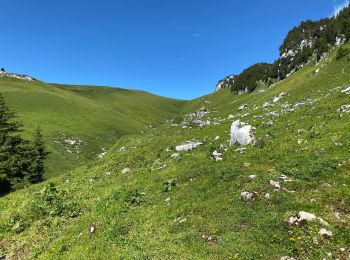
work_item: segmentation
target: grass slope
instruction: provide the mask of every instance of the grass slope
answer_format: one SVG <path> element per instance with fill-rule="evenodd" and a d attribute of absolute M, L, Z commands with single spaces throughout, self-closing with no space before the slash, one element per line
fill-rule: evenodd
<path fill-rule="evenodd" d="M 13 193 L 0 199 L 0 252 L 11 258 L 66 259 L 280 259 L 283 255 L 303 259 L 320 259 L 327 258 L 350 259 L 350 113 L 341 113 L 337 111 L 342 105 L 350 104 L 350 96 L 340 92 L 350 85 L 350 64 L 347 58 L 336 61 L 333 55 L 319 65 L 311 63 L 271 89 L 240 96 L 231 95 L 227 90 L 197 99 L 185 105 L 184 110 L 196 110 L 205 105 L 211 111 L 209 115 L 212 124 L 201 128 L 194 125 L 190 128 L 177 127 L 168 122 L 146 132 L 122 137 L 104 158 L 51 180 L 52 184 L 46 182 Z M 229 148 L 230 114 L 255 127 L 256 143 L 241 150 L 238 144 Z M 288 226 L 284 220 L 300 211 L 306 211 L 317 215 L 329 223 L 326 228 L 334 233 L 332 239 L 324 239 L 318 233 L 322 225 L 318 221 L 297 227 Z M 199 140 L 204 144 L 189 152 L 181 152 L 179 158 L 172 158 L 175 146 L 189 140 Z M 257 191 L 258 197 L 249 204 L 241 200 L 240 193 L 244 190 Z M 215 162 L 212 156 L 213 149 L 223 153 L 223 161 Z M 285 188 L 277 191 L 269 184 L 270 179 L 277 181 Z M 287 93 L 277 104 L 271 101 L 283 91 Z M 293 181 L 285 182 L 279 178 L 283 174 Z M 237 108 L 246 103 L 248 108 L 242 111 Z M 257 175 L 253 181 L 248 181 L 249 175 Z M 127 173 L 121 173 L 126 168 L 131 170 Z M 267 101 L 272 105 L 264 106 Z"/>
<path fill-rule="evenodd" d="M 110 147 L 123 135 L 140 131 L 149 125 L 176 115 L 184 102 L 161 97 L 141 91 L 128 90 L 104 87 L 70 86 L 66 85 L 48 84 L 39 81 L 33 82 L 7 78 L 0 78 L 0 91 L 5 97 L 10 107 L 17 113 L 24 124 L 25 136 L 30 138 L 37 126 L 41 128 L 51 154 L 48 161 L 48 173 L 46 177 L 50 177 L 72 169 L 84 163 L 97 158 L 97 155 Z M 82 141 L 80 145 L 71 145 L 63 140 Z"/>

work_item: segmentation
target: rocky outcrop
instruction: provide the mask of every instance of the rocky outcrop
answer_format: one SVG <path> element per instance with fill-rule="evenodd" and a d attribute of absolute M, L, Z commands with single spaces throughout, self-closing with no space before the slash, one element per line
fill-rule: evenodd
<path fill-rule="evenodd" d="M 235 77 L 236 77 L 235 75 L 231 75 L 219 81 L 217 85 L 216 86 L 215 92 L 216 90 L 216 92 L 221 90 L 225 88 L 229 88 L 232 87 L 235 81 Z"/>
<path fill-rule="evenodd" d="M 0 77 L 6 77 L 20 79 L 20 80 L 33 81 L 36 79 L 32 77 L 27 75 L 14 73 L 8 73 L 3 70 L 0 70 Z"/>

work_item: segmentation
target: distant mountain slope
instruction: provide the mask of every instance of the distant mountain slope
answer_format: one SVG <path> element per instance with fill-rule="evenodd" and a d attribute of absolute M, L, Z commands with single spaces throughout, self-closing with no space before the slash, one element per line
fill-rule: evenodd
<path fill-rule="evenodd" d="M 45 139 L 51 153 L 48 163 L 48 173 L 47 177 L 64 172 L 93 159 L 97 159 L 101 155 L 123 135 L 138 132 L 152 124 L 171 118 L 179 112 L 184 102 L 177 100 L 161 97 L 140 91 L 103 87 L 69 86 L 65 85 L 47 84 L 40 81 L 30 81 L 5 77 L 0 77 L 0 91 L 4 96 L 10 107 L 17 113 L 24 124 L 24 135 L 30 137 L 36 127 L 42 128 Z"/>

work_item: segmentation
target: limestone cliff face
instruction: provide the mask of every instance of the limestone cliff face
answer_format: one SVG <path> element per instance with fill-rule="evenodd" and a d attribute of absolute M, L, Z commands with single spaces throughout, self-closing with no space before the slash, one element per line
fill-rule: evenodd
<path fill-rule="evenodd" d="M 215 92 L 216 90 L 216 92 L 221 90 L 222 89 L 232 87 L 235 81 L 235 75 L 230 75 L 232 76 L 229 76 L 219 81 L 217 85 L 216 86 Z"/>

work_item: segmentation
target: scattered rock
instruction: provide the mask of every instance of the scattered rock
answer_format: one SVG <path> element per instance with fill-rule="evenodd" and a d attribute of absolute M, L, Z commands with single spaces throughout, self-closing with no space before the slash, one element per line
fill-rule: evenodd
<path fill-rule="evenodd" d="M 284 256 L 279 259 L 281 260 L 297 260 L 295 258 L 287 256 Z"/>
<path fill-rule="evenodd" d="M 292 216 L 287 219 L 287 223 L 292 226 L 301 226 L 308 223 L 309 222 L 315 221 L 319 221 L 322 225 L 328 226 L 328 223 L 324 221 L 324 220 L 320 218 L 315 216 L 316 215 L 303 211 L 301 211 L 297 214 Z"/>
<path fill-rule="evenodd" d="M 184 143 L 175 147 L 176 151 L 180 152 L 181 151 L 188 151 L 198 147 L 199 146 L 203 144 L 203 143 L 196 141 L 192 142 L 194 141 L 188 141 Z"/>
<path fill-rule="evenodd" d="M 253 201 L 258 197 L 258 193 L 254 191 L 244 190 L 246 191 L 242 191 L 240 195 L 241 195 L 241 199 L 246 202 L 248 202 L 248 203 Z"/>
<path fill-rule="evenodd" d="M 271 180 L 270 179 L 269 184 L 277 190 L 274 191 L 277 191 L 281 189 L 282 188 L 279 182 L 273 181 L 275 180 Z"/>
<path fill-rule="evenodd" d="M 238 108 L 238 111 L 241 111 L 247 108 L 248 106 L 245 104 L 241 106 Z"/>
<path fill-rule="evenodd" d="M 323 238 L 330 239 L 332 236 L 332 232 L 324 228 L 320 229 L 319 233 Z"/>
<path fill-rule="evenodd" d="M 285 182 L 290 182 L 294 181 L 285 175 L 283 174 L 278 177 L 278 178 L 284 181 Z"/>
<path fill-rule="evenodd" d="M 282 97 L 286 95 L 288 93 L 285 92 L 280 93 L 278 96 L 276 96 L 273 101 L 275 103 L 276 103 L 280 101 Z"/>
<path fill-rule="evenodd" d="M 204 120 L 204 117 L 208 115 L 209 113 L 209 111 L 204 107 L 202 107 L 201 110 L 191 113 L 187 115 L 186 114 L 185 121 L 182 123 L 190 123 L 198 125 L 201 127 L 206 126 L 204 125 L 209 125 L 211 122 L 208 120 Z"/>
<path fill-rule="evenodd" d="M 238 120 L 237 120 L 233 122 L 231 128 L 231 137 L 230 144 L 232 145 L 236 143 L 238 143 L 241 145 L 247 145 L 252 143 L 255 141 L 255 137 L 252 132 L 252 126 L 248 125 L 246 125 Z"/>
<path fill-rule="evenodd" d="M 249 183 L 253 181 L 257 176 L 255 175 L 249 175 L 248 177 L 248 181 Z"/>
<path fill-rule="evenodd" d="M 244 167 L 246 168 L 251 166 L 251 163 L 244 163 L 243 166 Z"/>
<path fill-rule="evenodd" d="M 321 186 L 321 188 L 325 189 L 333 187 L 328 183 L 323 183 Z"/>
<path fill-rule="evenodd" d="M 337 110 L 337 111 L 341 113 L 350 113 L 350 105 L 342 105 L 344 106 L 340 106 L 342 107 Z"/>
<path fill-rule="evenodd" d="M 350 85 L 349 87 L 341 91 L 341 93 L 343 93 L 349 95 L 350 93 Z"/>
<path fill-rule="evenodd" d="M 99 154 L 98 155 L 98 159 L 100 159 L 104 157 L 107 153 L 107 150 L 105 148 L 101 148 L 102 152 Z"/>
<path fill-rule="evenodd" d="M 186 222 L 188 220 L 185 218 L 178 217 L 173 221 L 178 223 L 180 223 L 178 224 Z"/>
<path fill-rule="evenodd" d="M 216 161 L 222 161 L 223 160 L 222 155 L 222 153 L 220 153 L 215 150 L 213 153 L 213 156 Z"/>
<path fill-rule="evenodd" d="M 125 168 L 122 170 L 122 174 L 125 174 L 131 172 L 130 168 Z"/>
<path fill-rule="evenodd" d="M 171 155 L 171 158 L 175 159 L 180 157 L 180 154 L 179 153 L 175 153 Z"/>
<path fill-rule="evenodd" d="M 92 233 L 96 233 L 96 225 L 91 225 L 89 230 L 91 234 Z"/>

